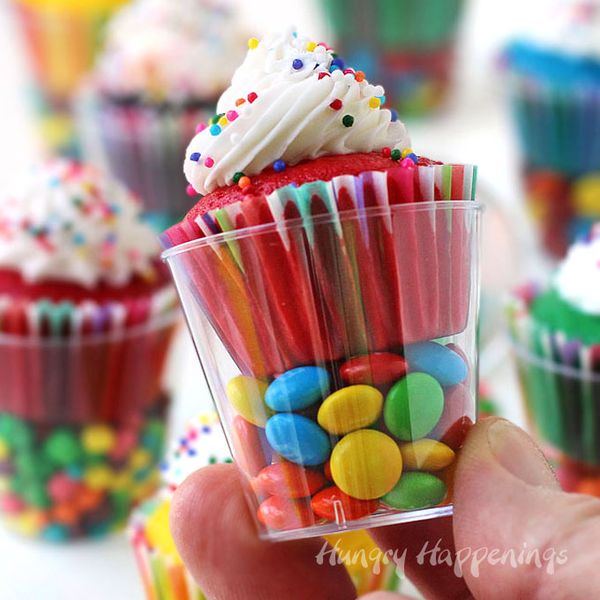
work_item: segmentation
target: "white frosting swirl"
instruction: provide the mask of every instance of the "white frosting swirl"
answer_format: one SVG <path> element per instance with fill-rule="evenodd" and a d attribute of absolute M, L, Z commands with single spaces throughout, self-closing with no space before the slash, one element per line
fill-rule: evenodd
<path fill-rule="evenodd" d="M 134 96 L 156 101 L 214 100 L 225 89 L 236 66 L 243 55 L 244 40 L 228 8 L 206 0 L 138 0 L 120 11 L 110 24 L 106 46 L 97 66 L 97 78 L 103 90 L 117 96 Z"/>
<path fill-rule="evenodd" d="M 528 32 L 524 32 L 524 39 L 528 39 L 541 47 L 555 50 L 561 54 L 567 54 L 580 58 L 591 58 L 600 60 L 600 0 L 553 0 L 547 11 L 547 19 L 540 19 L 538 14 L 536 21 L 537 25 L 533 27 Z"/>
<path fill-rule="evenodd" d="M 216 136 L 209 127 L 197 134 L 188 147 L 184 168 L 188 180 L 198 193 L 205 194 L 219 187 L 230 185 L 236 172 L 251 176 L 259 173 L 279 159 L 290 165 L 322 156 L 374 151 L 387 147 L 405 149 L 411 145 L 405 126 L 399 121 L 394 120 L 391 111 L 377 107 L 378 98 L 383 96 L 384 90 L 341 70 L 330 71 L 333 59 L 331 50 L 290 32 L 268 36 L 248 51 L 247 57 L 234 74 L 231 85 L 222 95 L 217 106 L 218 113 L 225 113 L 226 122 Z M 343 122 L 344 116 L 353 117 L 352 126 L 346 126 Z M 332 108 L 332 101 L 338 105 L 341 100 L 341 108 Z M 253 102 L 248 101 L 251 94 L 257 94 Z M 239 99 L 246 99 L 243 104 L 236 106 Z"/>
<path fill-rule="evenodd" d="M 572 306 L 585 313 L 596 315 L 600 315 L 600 230 L 596 229 L 591 240 L 576 242 L 569 250 L 567 256 L 561 264 L 554 278 L 554 287 L 562 298 Z"/>
<path fill-rule="evenodd" d="M 15 270 L 31 283 L 58 280 L 92 287 L 101 282 L 116 286 L 126 285 L 135 275 L 150 276 L 154 274 L 154 264 L 159 252 L 159 246 L 153 231 L 140 221 L 140 207 L 136 199 L 114 180 L 106 179 L 96 170 L 62 159 L 56 159 L 31 170 L 19 185 L 0 200 L 0 268 Z"/>

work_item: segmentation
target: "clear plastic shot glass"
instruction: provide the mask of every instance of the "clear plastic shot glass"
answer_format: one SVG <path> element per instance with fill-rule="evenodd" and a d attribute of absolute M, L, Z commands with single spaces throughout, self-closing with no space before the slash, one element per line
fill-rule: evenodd
<path fill-rule="evenodd" d="M 442 201 L 415 203 L 315 215 L 232 231 L 179 245 L 163 253 L 175 279 L 193 339 L 262 538 L 287 540 L 451 515 L 454 465 L 467 431 L 476 419 L 477 360 L 476 335 L 479 290 L 478 249 L 480 206 L 473 201 Z"/>
<path fill-rule="evenodd" d="M 8 527 L 20 534 L 53 542 L 63 542 L 82 537 L 99 537 L 124 527 L 130 512 L 137 503 L 151 495 L 159 485 L 159 464 L 162 458 L 165 429 L 164 419 L 170 399 L 163 386 L 168 351 L 179 316 L 177 309 L 145 323 L 111 333 L 71 335 L 63 338 L 52 338 L 30 335 L 0 334 L 0 514 Z"/>

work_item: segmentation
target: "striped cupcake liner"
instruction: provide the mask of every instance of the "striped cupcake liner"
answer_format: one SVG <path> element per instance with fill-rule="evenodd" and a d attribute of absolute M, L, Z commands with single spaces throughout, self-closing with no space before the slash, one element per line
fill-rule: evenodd
<path fill-rule="evenodd" d="M 197 124 L 214 116 L 214 105 L 210 103 L 198 107 L 153 106 L 136 103 L 125 103 L 103 98 L 87 90 L 77 100 L 78 127 L 84 140 L 84 154 L 88 160 L 99 161 L 140 198 L 145 211 L 154 221 L 158 229 L 162 230 L 183 218 L 193 205 L 186 193 L 186 181 L 183 173 L 182 160 L 190 139 L 194 136 Z"/>
<path fill-rule="evenodd" d="M 242 372 L 266 377 L 301 365 L 398 347 L 404 344 L 452 335 L 465 329 L 476 286 L 475 230 L 478 211 L 473 202 L 477 172 L 472 166 L 434 166 L 365 173 L 358 177 L 346 176 L 278 190 L 265 199 L 254 198 L 208 213 L 195 222 L 185 221 L 162 236 L 166 247 L 206 236 L 206 241 L 177 247 L 165 253 L 185 302 L 188 297 L 197 303 L 223 341 Z"/>
<path fill-rule="evenodd" d="M 83 423 L 95 420 L 117 422 L 146 409 L 161 392 L 163 368 L 178 315 L 173 289 L 165 288 L 152 296 L 101 305 L 91 301 L 76 305 L 67 302 L 55 303 L 44 301 L 16 301 L 8 297 L 0 298 L 0 386 L 3 391 L 0 400 L 0 410 L 28 420 L 50 424 L 65 423 Z"/>
<path fill-rule="evenodd" d="M 106 22 L 112 11 L 118 7 L 119 2 L 114 2 L 112 7 L 94 9 L 86 8 L 81 10 L 76 7 L 63 9 L 52 7 L 50 3 L 43 3 L 38 6 L 31 6 L 28 2 L 21 0 L 13 0 L 14 11 L 22 33 L 36 83 L 53 102 L 65 102 L 70 99 L 81 81 L 93 65 L 96 54 L 101 45 Z"/>
<path fill-rule="evenodd" d="M 508 316 L 521 386 L 528 418 L 533 429 L 544 442 L 573 460 L 596 466 L 600 464 L 600 345 L 585 345 L 576 340 L 569 340 L 563 333 L 551 331 L 535 321 L 530 315 L 528 307 L 538 291 L 530 289 L 511 298 L 508 308 Z"/>

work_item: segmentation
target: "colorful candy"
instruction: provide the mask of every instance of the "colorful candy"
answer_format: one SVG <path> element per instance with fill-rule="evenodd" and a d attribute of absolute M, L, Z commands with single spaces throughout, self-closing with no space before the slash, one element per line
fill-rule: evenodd
<path fill-rule="evenodd" d="M 265 397 L 266 404 L 275 411 L 292 411 L 304 409 L 310 406 L 327 395 L 330 388 L 330 378 L 328 373 L 325 369 L 318 367 L 300 367 L 289 371 L 274 380 L 268 388 Z"/>
<path fill-rule="evenodd" d="M 244 419 L 253 424 L 260 427 L 264 427 L 271 413 L 264 401 L 268 386 L 265 382 L 251 377 L 241 375 L 230 380 L 225 391 L 232 406 Z"/>
<path fill-rule="evenodd" d="M 381 352 L 353 358 L 342 364 L 340 368 L 340 374 L 344 381 L 350 384 L 366 384 L 381 385 L 395 382 L 406 374 L 407 369 L 406 362 L 403 357 L 396 354 Z"/>
<path fill-rule="evenodd" d="M 447 467 L 454 461 L 455 455 L 454 451 L 449 447 L 442 443 L 431 439 L 421 439 L 413 442 L 402 444 L 400 447 L 405 470 L 439 471 Z"/>
<path fill-rule="evenodd" d="M 446 495 L 446 487 L 443 481 L 431 474 L 423 472 L 406 472 L 400 479 L 391 491 L 382 497 L 381 501 L 388 506 L 401 510 L 417 510 L 435 506 L 441 503 Z"/>
<path fill-rule="evenodd" d="M 353 385 L 341 389 L 326 398 L 318 411 L 318 422 L 321 427 L 331 434 L 340 435 L 346 434 L 355 430 L 367 427 L 376 421 L 381 414 L 383 403 L 383 395 L 378 389 L 367 385 Z"/>
<path fill-rule="evenodd" d="M 325 431 L 310 419 L 297 414 L 281 413 L 273 416 L 267 421 L 265 432 L 269 443 L 273 450 L 288 460 L 298 464 L 310 466 L 323 464 L 329 456 L 331 448 L 329 439 Z"/>
<path fill-rule="evenodd" d="M 49 424 L 27 421 L 5 413 L 0 413 L 0 443 L 6 449 L 3 461 L 7 486 L 0 489 L 0 509 L 10 527 L 24 534 L 58 542 L 81 536 L 100 535 L 124 524 L 134 502 L 153 492 L 157 484 L 157 466 L 161 453 L 164 434 L 163 415 L 163 399 L 145 415 L 133 415 L 131 423 L 117 424 L 107 422 L 53 427 Z"/>
<path fill-rule="evenodd" d="M 320 472 L 311 469 L 307 469 L 295 464 L 286 462 L 271 464 L 261 470 L 252 483 L 256 492 L 264 495 L 283 496 L 291 498 L 298 498 L 309 497 L 313 495 L 327 484 L 324 477 Z"/>
<path fill-rule="evenodd" d="M 461 383 L 467 378 L 467 367 L 464 360 L 455 352 L 443 345 L 436 342 L 421 342 L 423 343 L 413 344 L 406 347 L 405 354 L 411 370 L 426 373 L 432 376 L 443 386 L 449 386 Z"/>
<path fill-rule="evenodd" d="M 357 499 L 367 500 L 379 498 L 391 490 L 401 476 L 403 464 L 399 448 L 392 438 L 378 431 L 365 429 L 350 433 L 342 438 L 334 447 L 331 456 L 331 474 L 336 485 L 345 493 Z"/>
<path fill-rule="evenodd" d="M 417 510 L 443 504 L 452 483 L 456 454 L 472 422 L 475 408 L 469 387 L 467 363 L 459 347 L 424 341 L 394 352 L 374 352 L 322 366 L 306 365 L 291 369 L 273 378 L 270 383 L 244 375 L 233 378 L 226 387 L 230 404 L 237 414 L 233 420 L 233 438 L 239 465 L 251 480 L 252 488 L 261 502 L 257 510 L 258 520 L 270 529 L 285 530 L 301 528 L 325 521 L 343 524 L 365 518 L 381 510 Z"/>
<path fill-rule="evenodd" d="M 282 530 L 287 530 L 296 529 L 308 526 L 314 523 L 315 517 L 310 506 L 310 502 L 305 499 L 299 500 L 295 500 L 279 496 L 272 496 L 261 503 L 257 511 L 258 519 L 267 527 L 271 529 Z"/>
<path fill-rule="evenodd" d="M 428 374 L 422 373 L 410 373 L 394 385 L 389 392 L 385 401 L 384 412 L 385 423 L 391 433 L 401 440 L 408 441 L 418 439 L 427 435 L 437 424 L 442 414 L 444 405 L 444 393 L 438 381 Z"/>
<path fill-rule="evenodd" d="M 360 500 L 352 497 L 344 493 L 336 485 L 325 489 L 317 493 L 312 499 L 311 504 L 313 512 L 321 518 L 341 524 L 345 522 L 362 518 L 371 514 L 379 508 L 380 504 L 379 500 Z"/>

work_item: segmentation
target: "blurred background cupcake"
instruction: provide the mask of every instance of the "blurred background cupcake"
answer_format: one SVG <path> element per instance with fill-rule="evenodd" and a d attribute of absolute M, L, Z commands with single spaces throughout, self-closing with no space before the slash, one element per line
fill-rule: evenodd
<path fill-rule="evenodd" d="M 172 494 L 183 481 L 196 470 L 212 464 L 233 462 L 216 413 L 212 412 L 200 415 L 188 423 L 183 434 L 179 436 L 161 466 L 162 488 L 151 498 L 142 504 L 131 516 L 128 533 L 147 600 L 173 599 L 182 600 L 202 600 L 206 598 L 182 562 L 169 529 L 169 514 Z M 338 553 L 355 585 L 358 595 L 380 590 L 396 590 L 400 582 L 392 561 L 383 562 L 383 553 L 366 531 L 355 531 L 346 534 L 328 536 L 327 540 Z M 358 557 L 364 556 L 364 560 L 354 560 Z M 379 563 L 380 569 L 374 568 Z"/>
<path fill-rule="evenodd" d="M 464 0 L 375 0 L 369 3 L 358 0 L 320 0 L 340 55 L 356 68 L 369 73 L 371 80 L 380 82 L 386 90 L 388 106 L 397 108 L 403 117 L 426 113 L 439 106 L 447 95 L 454 64 L 454 44 Z"/>
<path fill-rule="evenodd" d="M 83 77 L 93 65 L 97 50 L 101 43 L 106 21 L 114 10 L 124 4 L 127 0 L 12 0 L 16 19 L 19 24 L 31 67 L 31 79 L 30 94 L 33 107 L 37 115 L 43 140 L 51 151 L 76 156 L 79 150 L 75 135 L 70 106 L 73 95 Z"/>
<path fill-rule="evenodd" d="M 187 143 L 194 134 L 197 124 L 214 115 L 217 98 L 225 88 L 245 49 L 245 36 L 241 35 L 231 10 L 226 3 L 208 0 L 137 0 L 117 14 L 109 26 L 106 44 L 90 81 L 78 101 L 79 124 L 85 143 L 85 154 L 91 162 L 104 164 L 141 199 L 148 217 L 161 229 L 180 219 L 191 206 L 182 172 L 182 161 Z"/>
<path fill-rule="evenodd" d="M 91 168 L 57 158 L 32 169 L 22 184 L 0 201 L 0 429 L 0 510 L 10 526 L 22 533 L 58 542 L 77 536 L 99 536 L 123 525 L 133 504 L 154 492 L 158 481 L 157 467 L 162 451 L 165 411 L 169 402 L 163 386 L 163 371 L 176 317 L 174 293 L 164 268 L 157 258 L 157 245 L 152 231 L 140 221 L 138 205 L 123 187 Z"/>
<path fill-rule="evenodd" d="M 515 120 L 523 155 L 523 167 L 530 211 L 539 228 L 542 241 L 547 252 L 558 258 L 564 255 L 570 242 L 589 231 L 591 224 L 600 217 L 600 88 L 600 4 L 594 0 L 563 0 L 549 3 L 547 18 L 539 18 L 535 29 L 510 44 L 504 55 Z"/>
<path fill-rule="evenodd" d="M 573 245 L 548 286 L 527 285 L 516 292 L 509 306 L 509 317 L 525 407 L 529 422 L 556 465 L 560 481 L 568 491 L 590 491 L 589 478 L 596 482 L 596 494 L 600 494 L 600 229 L 596 224 L 589 238 Z M 584 481 L 587 486 L 585 490 L 580 487 Z"/>

